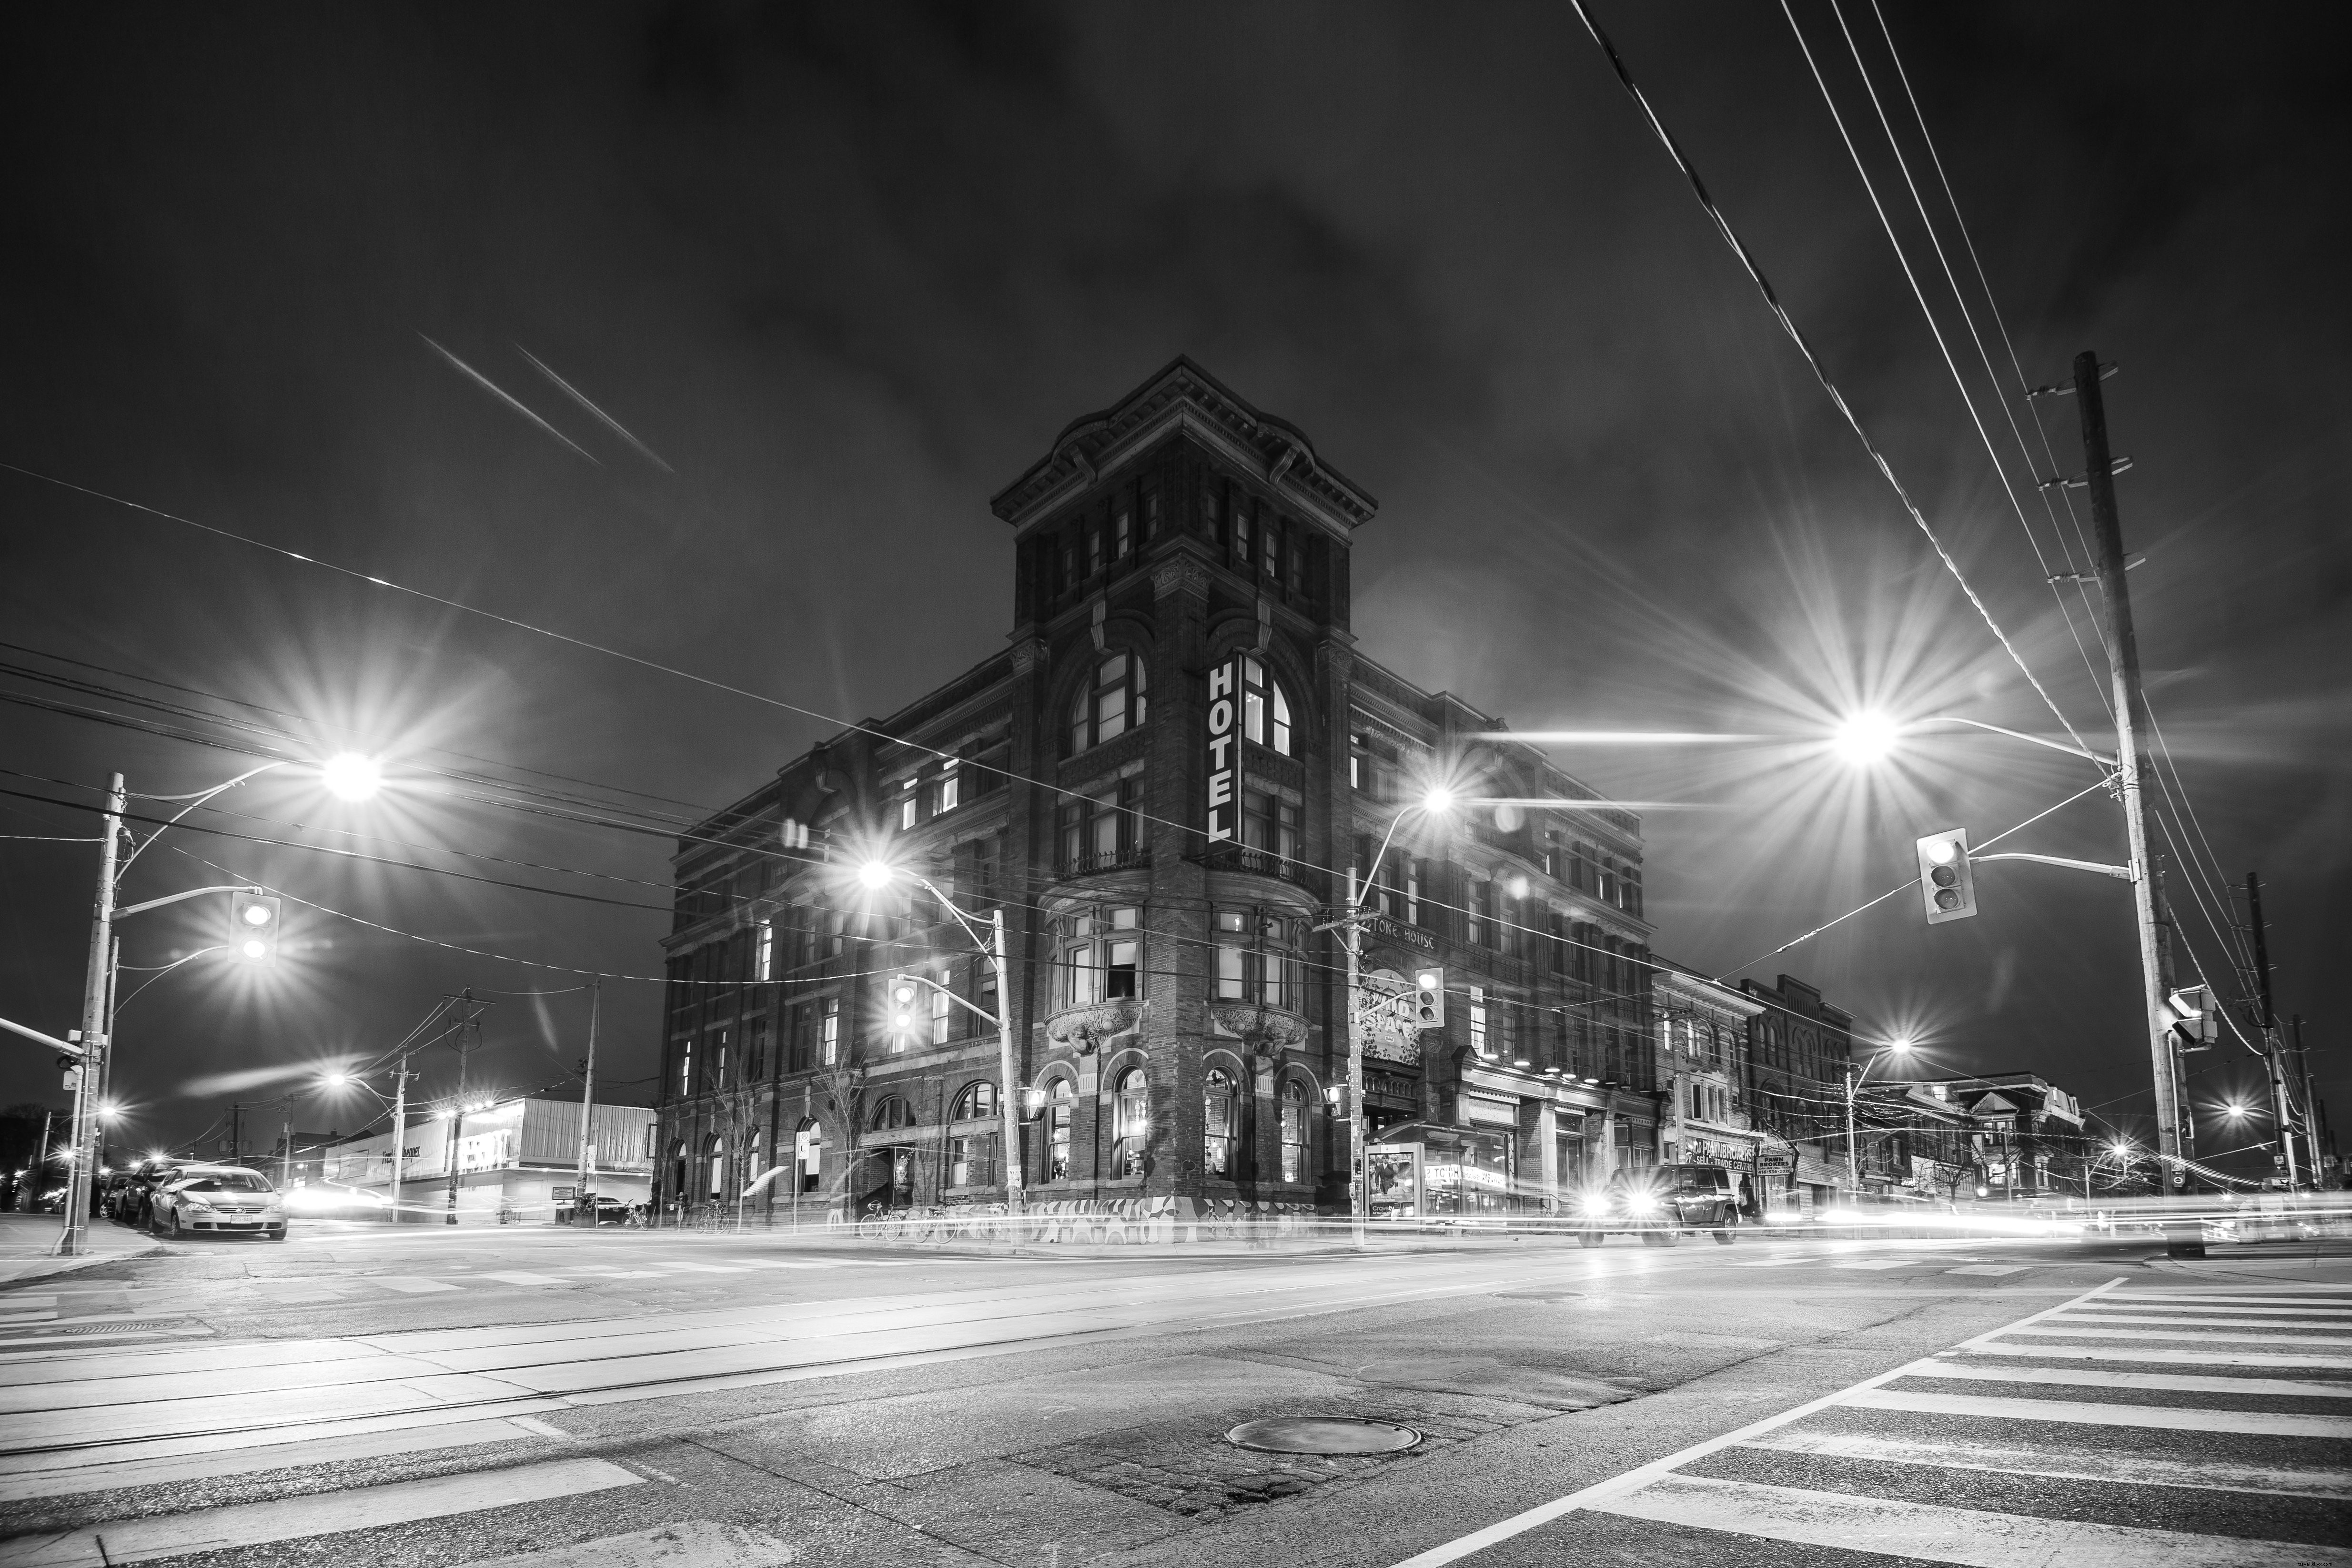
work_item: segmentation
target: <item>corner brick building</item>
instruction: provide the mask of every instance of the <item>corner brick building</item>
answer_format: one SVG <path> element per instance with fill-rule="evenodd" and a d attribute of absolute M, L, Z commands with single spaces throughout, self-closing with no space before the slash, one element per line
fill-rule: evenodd
<path fill-rule="evenodd" d="M 1640 826 L 1454 696 L 1421 691 L 1359 650 L 1349 622 L 1349 548 L 1376 503 L 1285 424 L 1181 358 L 1107 410 L 1076 421 L 991 504 L 1011 531 L 1016 567 L 1010 646 L 895 713 L 854 726 L 784 765 L 773 781 L 680 838 L 665 1026 L 656 1175 L 662 1201 L 729 1203 L 764 1173 L 749 1212 L 778 1225 L 888 1212 L 951 1222 L 1004 1199 L 995 1029 L 926 987 L 907 1028 L 883 1012 L 886 976 L 914 969 L 994 1015 L 993 972 L 969 935 L 908 879 L 869 893 L 852 870 L 876 854 L 920 874 L 962 908 L 1004 911 L 1015 1079 L 1027 1100 L 1021 1157 L 1032 1208 L 1137 1222 L 1345 1212 L 1349 1131 L 1326 1093 L 1346 1080 L 1342 950 L 1325 922 L 1395 823 L 1370 895 L 1363 967 L 1404 976 L 1442 964 L 1449 1013 L 1444 1030 L 1376 1043 L 1367 1059 L 1366 1116 L 1383 1151 L 1412 1151 L 1414 1209 L 1468 1215 L 1543 1210 L 1583 1181 L 1655 1158 L 1661 1111 L 1641 886 Z M 1429 817 L 1405 808 L 1440 779 L 1463 795 L 1536 803 Z"/>

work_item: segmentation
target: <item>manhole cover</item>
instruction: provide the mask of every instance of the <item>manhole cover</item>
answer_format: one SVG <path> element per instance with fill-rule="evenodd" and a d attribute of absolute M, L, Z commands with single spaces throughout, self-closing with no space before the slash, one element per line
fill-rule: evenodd
<path fill-rule="evenodd" d="M 1412 1428 L 1379 1421 L 1360 1418 L 1287 1416 L 1244 1423 L 1228 1431 L 1226 1440 L 1237 1447 L 1265 1452 L 1309 1455 L 1364 1455 L 1401 1451 L 1418 1444 L 1422 1435 Z"/>

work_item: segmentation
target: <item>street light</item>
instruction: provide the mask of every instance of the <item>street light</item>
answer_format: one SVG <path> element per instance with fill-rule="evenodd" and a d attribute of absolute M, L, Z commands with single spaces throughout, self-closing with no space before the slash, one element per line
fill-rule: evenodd
<path fill-rule="evenodd" d="M 90 1173 L 95 1168 L 100 1140 L 100 1096 L 105 1086 L 110 1060 L 118 952 L 114 929 L 117 920 L 200 895 L 223 891 L 246 895 L 263 901 L 238 907 L 240 916 L 255 907 L 268 909 L 267 927 L 244 933 L 236 945 L 242 955 L 259 962 L 274 952 L 276 901 L 260 889 L 226 887 L 196 889 L 117 910 L 119 889 L 131 866 L 162 834 L 215 797 L 266 772 L 296 764 L 294 759 L 283 759 L 260 765 L 209 789 L 178 795 L 139 795 L 140 800 L 186 804 L 121 855 L 125 816 L 131 795 L 121 773 L 110 774 L 102 813 L 100 868 L 87 960 L 79 1043 L 83 1052 L 74 1110 L 73 1147 L 60 1256 L 86 1254 Z M 343 798 L 357 800 L 373 793 L 381 775 L 373 762 L 347 752 L 319 767 L 327 786 Z"/>
<path fill-rule="evenodd" d="M 1879 711 L 1866 710 L 1852 714 L 1838 724 L 1830 742 L 1838 755 L 1851 764 L 1863 765 L 1876 763 L 1890 753 L 1900 735 L 1900 729 L 1894 721 Z"/>
<path fill-rule="evenodd" d="M 1845 1101 L 1846 1107 L 1847 1157 L 1850 1190 L 1855 1202 L 1859 1202 L 1862 1189 L 1859 1175 L 1855 1105 L 1858 1089 L 1879 1061 L 1890 1056 L 1907 1057 L 1916 1047 L 1909 1037 L 1898 1037 L 1888 1042 L 1866 1060 L 1860 1073 L 1855 1073 L 1850 1061 L 1847 1065 Z"/>
<path fill-rule="evenodd" d="M 1015 1077 L 1012 1033 L 1009 1022 L 1010 989 L 1003 908 L 989 910 L 990 935 L 984 939 L 972 922 L 978 916 L 967 914 L 928 879 L 908 869 L 903 873 L 928 891 L 991 961 L 995 972 L 997 1010 L 993 1016 L 929 975 L 909 972 L 898 979 L 928 985 L 995 1027 L 999 1041 L 1000 1103 L 1007 1210 L 1017 1216 L 1024 1207 L 1023 1172 L 1020 1147 L 1020 1094 Z M 886 889 L 903 870 L 877 856 L 856 867 L 856 880 L 871 892 Z"/>

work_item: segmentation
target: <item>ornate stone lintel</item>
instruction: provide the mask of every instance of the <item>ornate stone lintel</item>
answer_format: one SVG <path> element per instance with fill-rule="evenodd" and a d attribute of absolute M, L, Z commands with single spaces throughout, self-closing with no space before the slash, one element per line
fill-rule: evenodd
<path fill-rule="evenodd" d="M 1044 668 L 1048 659 L 1047 647 L 1042 639 L 1024 638 L 1013 643 L 1010 651 L 1015 673 L 1026 675 L 1033 670 Z"/>
<path fill-rule="evenodd" d="M 1181 592 L 1205 597 L 1210 581 L 1206 568 L 1198 562 L 1186 556 L 1177 554 L 1154 568 L 1152 577 L 1155 597 L 1165 598 Z"/>

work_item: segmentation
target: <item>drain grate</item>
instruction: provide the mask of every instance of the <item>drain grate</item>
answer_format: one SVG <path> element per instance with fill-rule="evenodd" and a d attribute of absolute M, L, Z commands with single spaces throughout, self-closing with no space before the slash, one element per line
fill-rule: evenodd
<path fill-rule="evenodd" d="M 1230 1429 L 1225 1440 L 1239 1447 L 1271 1453 L 1325 1456 L 1384 1454 L 1408 1449 L 1422 1441 L 1422 1434 L 1412 1428 L 1376 1420 L 1348 1417 L 1283 1416 L 1245 1423 Z"/>
<path fill-rule="evenodd" d="M 26 1331 L 42 1335 L 95 1335 L 162 1330 L 178 1326 L 182 1320 L 163 1320 L 160 1321 L 134 1321 L 104 1323 L 66 1324 L 37 1323 L 22 1325 Z"/>

